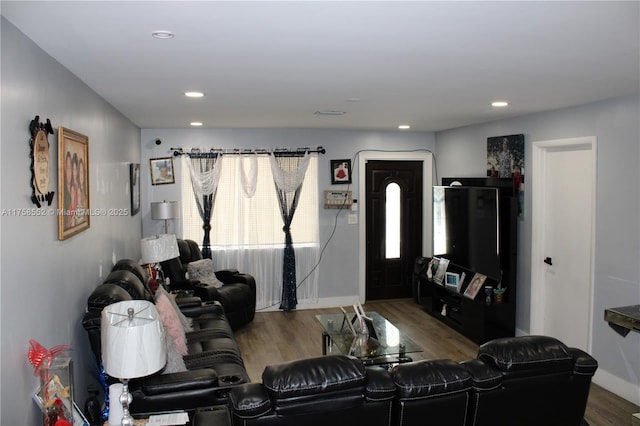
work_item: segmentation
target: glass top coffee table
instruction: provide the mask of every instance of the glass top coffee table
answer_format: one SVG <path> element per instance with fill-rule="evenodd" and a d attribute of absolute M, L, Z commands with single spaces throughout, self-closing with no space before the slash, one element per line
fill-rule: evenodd
<path fill-rule="evenodd" d="M 376 312 L 365 312 L 366 316 L 372 319 L 372 325 L 377 338 L 370 335 L 366 340 L 360 336 L 360 341 L 356 342 L 357 338 L 353 333 L 347 321 L 352 322 L 355 314 L 344 313 L 315 315 L 323 328 L 323 355 L 330 353 L 337 353 L 355 356 L 362 360 L 365 365 L 378 365 L 409 362 L 413 360 L 407 354 L 423 351 L 420 347 L 407 336 L 398 330 L 392 323 Z"/>

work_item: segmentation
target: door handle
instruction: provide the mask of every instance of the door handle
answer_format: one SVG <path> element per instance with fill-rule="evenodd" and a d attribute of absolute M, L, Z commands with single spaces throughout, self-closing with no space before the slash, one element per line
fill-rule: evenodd
<path fill-rule="evenodd" d="M 552 258 L 548 257 L 547 256 L 544 260 L 544 264 L 545 263 L 549 265 L 552 265 Z"/>

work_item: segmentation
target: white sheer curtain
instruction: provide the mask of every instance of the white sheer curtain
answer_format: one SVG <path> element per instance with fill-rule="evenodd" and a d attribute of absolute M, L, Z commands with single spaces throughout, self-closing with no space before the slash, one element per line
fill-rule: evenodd
<path fill-rule="evenodd" d="M 223 155 L 221 161 L 220 176 L 211 221 L 211 251 L 216 269 L 234 268 L 252 274 L 257 280 L 257 309 L 279 306 L 282 292 L 282 274 L 284 239 L 283 225 L 268 155 Z M 319 254 L 317 158 L 315 154 L 310 156 L 308 168 L 295 215 L 291 226 L 296 256 L 296 267 L 298 288 L 297 297 L 300 304 L 316 302 L 318 297 L 316 264 Z M 191 192 L 188 173 L 183 167 L 183 237 L 200 241 L 203 233 L 201 226 L 195 218 L 200 219 Z"/>

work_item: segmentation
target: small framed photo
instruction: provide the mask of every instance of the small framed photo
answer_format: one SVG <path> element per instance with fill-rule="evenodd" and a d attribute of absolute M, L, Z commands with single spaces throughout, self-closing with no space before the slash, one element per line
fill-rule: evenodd
<path fill-rule="evenodd" d="M 445 286 L 448 287 L 452 288 L 457 290 L 459 285 L 460 279 L 460 274 L 457 273 L 447 272 L 445 274 Z"/>
<path fill-rule="evenodd" d="M 437 268 L 433 275 L 433 281 L 438 284 L 440 285 L 444 285 L 445 283 L 445 277 L 447 269 L 449 265 L 449 260 L 445 258 L 440 258 L 438 263 Z"/>
<path fill-rule="evenodd" d="M 173 157 L 167 157 L 165 158 L 156 158 L 150 159 L 150 166 L 152 185 L 171 184 L 175 183 L 173 161 Z"/>
<path fill-rule="evenodd" d="M 331 173 L 331 184 L 352 184 L 352 179 L 351 175 L 352 171 L 351 166 L 351 160 L 347 159 L 343 159 L 339 160 L 330 160 Z"/>
<path fill-rule="evenodd" d="M 483 286 L 487 278 L 485 275 L 479 273 L 475 273 L 471 281 L 464 292 L 464 296 L 474 300 L 476 296 L 480 290 Z"/>

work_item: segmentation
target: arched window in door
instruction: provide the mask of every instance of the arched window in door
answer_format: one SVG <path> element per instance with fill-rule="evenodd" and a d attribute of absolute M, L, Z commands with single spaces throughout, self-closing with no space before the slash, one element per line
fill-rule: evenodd
<path fill-rule="evenodd" d="M 400 258 L 400 235 L 401 223 L 400 225 L 401 213 L 400 203 L 401 197 L 401 188 L 396 182 L 390 182 L 385 189 L 385 259 L 396 259 Z"/>

